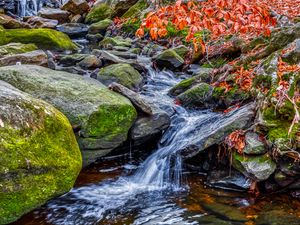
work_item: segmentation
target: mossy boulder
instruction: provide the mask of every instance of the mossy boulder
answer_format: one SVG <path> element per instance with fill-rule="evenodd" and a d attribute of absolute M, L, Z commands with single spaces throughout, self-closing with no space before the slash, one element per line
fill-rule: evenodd
<path fill-rule="evenodd" d="M 255 156 L 243 155 L 237 154 L 239 153 L 234 152 L 233 154 L 233 158 L 232 163 L 233 167 L 242 173 L 247 177 L 251 178 L 258 181 L 263 181 L 269 178 L 270 175 L 273 174 L 276 168 L 276 165 L 270 156 L 267 154 Z"/>
<path fill-rule="evenodd" d="M 122 16 L 124 18 L 128 18 L 139 17 L 141 15 L 142 11 L 146 9 L 148 6 L 147 1 L 143 0 L 140 0 L 138 1 L 125 12 Z"/>
<path fill-rule="evenodd" d="M 130 65 L 125 63 L 120 63 L 118 64 L 113 64 L 105 67 L 100 70 L 97 76 L 97 80 L 98 80 L 103 83 L 103 84 L 108 85 L 114 82 L 115 82 L 119 83 L 132 90 L 137 89 L 141 84 L 143 80 L 143 78 L 139 72 Z"/>
<path fill-rule="evenodd" d="M 36 99 L 25 93 L 0 80 L 0 156 L 0 224 L 4 224 L 12 222 L 16 220 L 24 214 L 43 204 L 48 200 L 69 191 L 73 186 L 81 168 L 82 163 L 81 154 L 69 121 L 62 113 L 49 104 L 41 100 Z"/>
<path fill-rule="evenodd" d="M 4 30 L 0 32 L 0 45 L 4 45 L 9 43 L 16 42 L 27 44 L 31 43 L 36 45 L 38 47 L 44 49 L 67 50 L 76 50 L 77 47 L 71 40 L 67 35 L 61 32 L 49 29 L 43 28 L 37 29 L 14 29 Z"/>
<path fill-rule="evenodd" d="M 83 54 L 77 53 L 76 54 L 66 55 L 61 56 L 60 61 L 59 59 L 60 64 L 63 64 L 65 66 L 72 66 L 79 62 L 83 60 L 90 55 L 86 54 Z"/>
<path fill-rule="evenodd" d="M 253 132 L 247 132 L 245 136 L 245 147 L 243 151 L 245 154 L 254 155 L 258 155 L 266 153 L 267 149 L 265 146 L 264 142 L 261 139 L 259 135 Z"/>
<path fill-rule="evenodd" d="M 95 23 L 105 19 L 113 17 L 112 16 L 113 11 L 110 7 L 110 6 L 104 3 L 100 4 L 98 4 L 93 7 L 87 15 L 85 19 L 85 22 L 88 23 Z"/>
<path fill-rule="evenodd" d="M 106 31 L 106 29 L 114 22 L 110 19 L 107 19 L 100 21 L 96 23 L 91 24 L 89 28 L 89 31 L 87 31 L 91 34 L 95 34 L 100 33 L 102 35 L 104 35 Z"/>
<path fill-rule="evenodd" d="M 7 44 L 2 46 L 0 46 L 0 57 L 7 56 L 11 56 L 11 55 L 24 53 L 36 50 L 38 49 L 36 45 L 32 44 L 13 43 L 12 43 Z"/>
<path fill-rule="evenodd" d="M 136 118 L 137 113 L 129 100 L 122 96 L 109 90 L 97 80 L 65 72 L 56 71 L 38 66 L 24 65 L 20 66 L 0 67 L 0 80 L 3 80 L 30 94 L 35 97 L 42 99 L 52 104 L 67 116 L 73 127 L 77 132 L 77 138 L 83 155 L 84 165 L 94 162 L 97 158 L 108 153 L 126 140 L 128 131 Z"/>
<path fill-rule="evenodd" d="M 184 105 L 190 107 L 202 107 L 206 106 L 207 103 L 209 103 L 212 95 L 213 87 L 212 88 L 209 84 L 203 83 L 199 83 L 181 94 L 177 96 L 177 98 L 183 106 Z"/>
<path fill-rule="evenodd" d="M 189 48 L 183 45 L 180 45 L 172 49 L 181 57 L 184 58 L 190 50 Z"/>
<path fill-rule="evenodd" d="M 176 69 L 182 67 L 184 63 L 184 59 L 179 55 L 177 54 L 175 50 L 169 49 L 160 53 L 156 56 L 154 58 L 155 61 L 158 66 L 162 68 L 167 68 Z"/>
<path fill-rule="evenodd" d="M 105 37 L 99 44 L 100 47 L 109 48 L 114 46 L 131 47 L 132 43 L 133 42 L 129 39 L 123 39 L 122 37 L 116 36 L 118 37 Z"/>

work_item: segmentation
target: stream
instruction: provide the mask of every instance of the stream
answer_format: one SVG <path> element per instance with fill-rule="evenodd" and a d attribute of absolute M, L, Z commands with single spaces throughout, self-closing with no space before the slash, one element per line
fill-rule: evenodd
<path fill-rule="evenodd" d="M 226 123 L 227 118 L 221 113 L 216 113 L 209 110 L 195 111 L 189 111 L 174 103 L 174 99 L 167 95 L 169 89 L 179 82 L 184 74 L 175 74 L 170 71 L 156 71 L 152 68 L 150 59 L 141 56 L 139 60 L 148 70 L 148 80 L 141 91 L 141 95 L 171 116 L 171 126 L 163 135 L 155 151 L 146 157 L 144 152 L 140 157 L 132 156 L 131 152 L 125 155 L 104 158 L 99 164 L 83 170 L 77 180 L 76 185 L 69 193 L 49 201 L 46 205 L 26 215 L 13 224 L 29 225 L 34 224 L 60 225 L 119 224 L 149 225 L 164 224 L 255 224 L 254 219 L 261 218 L 262 223 L 256 224 L 273 224 L 264 222 L 266 217 L 272 219 L 272 212 L 276 215 L 287 212 L 294 217 L 300 217 L 300 202 L 285 195 L 275 194 L 277 195 L 263 196 L 255 199 L 245 193 L 231 192 L 218 189 L 212 189 L 205 186 L 202 181 L 205 177 L 200 173 L 190 171 L 184 167 L 181 152 L 197 139 L 208 137 L 219 127 Z"/>

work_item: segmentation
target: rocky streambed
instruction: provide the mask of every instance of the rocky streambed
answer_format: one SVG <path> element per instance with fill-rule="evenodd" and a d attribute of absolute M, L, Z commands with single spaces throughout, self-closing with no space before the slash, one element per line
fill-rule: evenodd
<path fill-rule="evenodd" d="M 267 87 L 282 88 L 277 81 L 278 71 L 282 59 L 294 66 L 299 63 L 299 23 L 288 23 L 274 31 L 270 39 L 255 39 L 250 44 L 230 39 L 234 45 L 211 57 L 208 62 L 201 61 L 201 56 L 192 55 L 191 64 L 186 64 L 185 58 L 190 56 L 188 47 L 182 44 L 149 42 L 131 36 L 136 24 L 129 23 L 119 27 L 111 19 L 117 16 L 129 17 L 140 16 L 141 10 L 148 8 L 145 1 L 104 2 L 93 3 L 81 0 L 69 0 L 58 9 L 55 4 L 41 10 L 35 15 L 20 19 L 11 17 L 16 10 L 4 8 L 5 14 L 0 14 L 0 152 L 0 225 L 12 222 L 34 209 L 39 208 L 20 219 L 14 224 L 249 224 L 299 224 L 298 214 L 299 204 L 299 132 L 297 120 L 291 130 L 290 126 L 297 113 L 297 103 L 279 102 L 274 98 L 274 88 L 267 92 Z M 237 74 L 233 72 L 233 66 L 226 62 L 237 58 L 246 65 L 260 60 L 255 68 L 256 74 L 251 91 L 240 90 L 236 85 Z M 245 145 L 242 153 L 234 149 L 227 140 L 229 135 L 239 130 Z M 291 86 L 290 93 L 299 91 L 299 71 L 292 70 L 284 75 Z M 262 192 L 260 196 L 248 195 L 247 190 Z M 223 85 L 225 81 L 234 87 L 229 90 Z"/>

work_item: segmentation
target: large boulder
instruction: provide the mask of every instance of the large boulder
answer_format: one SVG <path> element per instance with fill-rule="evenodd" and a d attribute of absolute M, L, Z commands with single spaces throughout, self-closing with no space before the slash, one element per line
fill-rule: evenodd
<path fill-rule="evenodd" d="M 3 45 L 14 42 L 18 42 L 26 44 L 32 43 L 40 48 L 45 49 L 68 50 L 74 50 L 78 48 L 70 39 L 67 35 L 62 33 L 58 31 L 53 30 L 44 28 L 34 29 L 11 29 L 5 30 L 0 28 L 1 32 L 0 33 L 0 45 Z"/>
<path fill-rule="evenodd" d="M 0 81 L 0 170 L 0 224 L 4 224 L 12 222 L 18 219 L 22 215 L 43 204 L 48 200 L 69 191 L 72 187 L 78 175 L 82 165 L 81 154 L 70 124 L 67 118 L 59 111 L 49 104 L 41 100 L 38 100 L 2 81 Z"/>
<path fill-rule="evenodd" d="M 102 3 L 94 6 L 87 15 L 85 19 L 85 22 L 88 23 L 95 23 L 108 18 L 111 18 L 112 16 L 113 11 L 112 10 L 107 4 L 103 3 Z"/>
<path fill-rule="evenodd" d="M 60 24 L 65 23 L 67 23 L 69 20 L 70 13 L 67 11 L 59 9 L 51 8 L 43 8 L 39 11 L 38 15 L 44 18 L 49 19 L 57 20 Z"/>
<path fill-rule="evenodd" d="M 29 28 L 29 25 L 19 21 L 9 16 L 4 14 L 0 14 L 0 25 L 1 25 L 5 28 L 9 29 L 13 29 L 26 27 Z"/>
<path fill-rule="evenodd" d="M 113 64 L 105 67 L 100 70 L 97 76 L 97 79 L 106 85 L 110 85 L 111 83 L 116 82 L 121 84 L 130 89 L 137 89 L 141 84 L 143 80 L 143 78 L 140 73 L 136 70 L 130 65 L 125 63 L 122 63 L 118 64 Z"/>
<path fill-rule="evenodd" d="M 12 55 L 10 56 L 6 56 L 2 58 L 0 58 L 0 66 L 16 65 L 17 63 L 26 64 L 31 64 L 43 66 L 47 66 L 48 64 L 48 58 L 46 54 L 43 50 L 35 50 L 37 51 L 33 51 L 19 54 Z"/>
<path fill-rule="evenodd" d="M 19 54 L 28 52 L 33 51 L 39 49 L 34 44 L 30 44 L 14 43 L 10 43 L 5 45 L 0 46 L 0 57 L 6 56 L 10 56 L 15 54 Z"/>
<path fill-rule="evenodd" d="M 33 16 L 26 19 L 26 22 L 34 28 L 54 28 L 58 25 L 58 21 L 54 19 L 48 19 L 37 16 Z"/>
<path fill-rule="evenodd" d="M 43 67 L 26 65 L 28 66 L 9 66 L 0 68 L 0 80 L 3 80 L 15 86 L 21 90 L 46 101 L 52 104 L 67 116 L 77 134 L 79 144 L 83 153 L 84 166 L 94 161 L 98 158 L 108 153 L 126 140 L 128 131 L 131 127 L 137 115 L 136 111 L 128 99 L 107 89 L 106 87 L 96 80 L 65 72 L 51 70 Z"/>
<path fill-rule="evenodd" d="M 89 6 L 86 0 L 69 0 L 62 6 L 62 10 L 65 10 L 72 13 L 73 14 L 82 14 L 86 13 L 89 9 Z"/>

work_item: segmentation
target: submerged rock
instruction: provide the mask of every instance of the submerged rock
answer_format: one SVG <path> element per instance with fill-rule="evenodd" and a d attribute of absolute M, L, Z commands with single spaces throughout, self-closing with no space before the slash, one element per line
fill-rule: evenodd
<path fill-rule="evenodd" d="M 38 29 L 13 29 L 1 30 L 0 35 L 0 45 L 4 45 L 9 43 L 16 42 L 27 44 L 31 43 L 34 44 L 40 48 L 45 49 L 68 50 L 74 50 L 78 48 L 70 39 L 67 35 L 62 33 L 58 31 L 53 30 L 44 28 L 40 28 Z"/>
<path fill-rule="evenodd" d="M 106 85 L 110 85 L 111 83 L 116 82 L 121 84 L 128 88 L 133 90 L 139 88 L 143 80 L 143 78 L 140 73 L 136 70 L 130 65 L 128 64 L 123 63 L 121 64 L 116 64 L 110 65 L 105 67 L 100 70 L 97 76 L 97 79 Z"/>
<path fill-rule="evenodd" d="M 159 67 L 164 68 L 164 67 L 169 68 L 174 68 L 176 69 L 182 67 L 184 63 L 184 59 L 173 50 L 171 48 L 160 53 L 156 56 L 154 58 L 155 61 Z"/>
<path fill-rule="evenodd" d="M 71 122 L 72 126 L 78 130 L 78 141 L 83 155 L 84 165 L 94 162 L 98 158 L 108 153 L 127 139 L 127 134 L 135 119 L 137 114 L 135 109 L 129 100 L 120 95 L 109 90 L 106 87 L 96 80 L 64 72 L 56 71 L 41 67 L 40 66 L 9 66 L 0 68 L 0 80 L 3 80 L 15 86 L 21 90 L 46 101 L 52 104 L 65 114 Z"/>
<path fill-rule="evenodd" d="M 81 154 L 70 124 L 67 118 L 59 111 L 49 104 L 41 100 L 36 99 L 4 82 L 0 81 L 0 156 L 0 224 L 5 224 L 15 221 L 24 214 L 43 204 L 48 200 L 69 191 L 73 186 L 81 168 Z"/>
<path fill-rule="evenodd" d="M 10 56 L 6 56 L 2 58 L 0 58 L 0 66 L 16 65 L 17 63 L 26 64 L 31 64 L 43 66 L 47 66 L 48 64 L 48 58 L 44 51 L 40 50 L 35 50 L 37 51 L 33 51 L 19 54 L 12 55 Z"/>
<path fill-rule="evenodd" d="M 276 168 L 276 165 L 268 154 L 256 156 L 253 156 L 241 155 L 235 152 L 234 151 L 232 164 L 234 167 L 236 169 L 242 173 L 246 176 L 258 181 L 263 181 L 269 178 L 270 175 L 273 174 Z"/>

